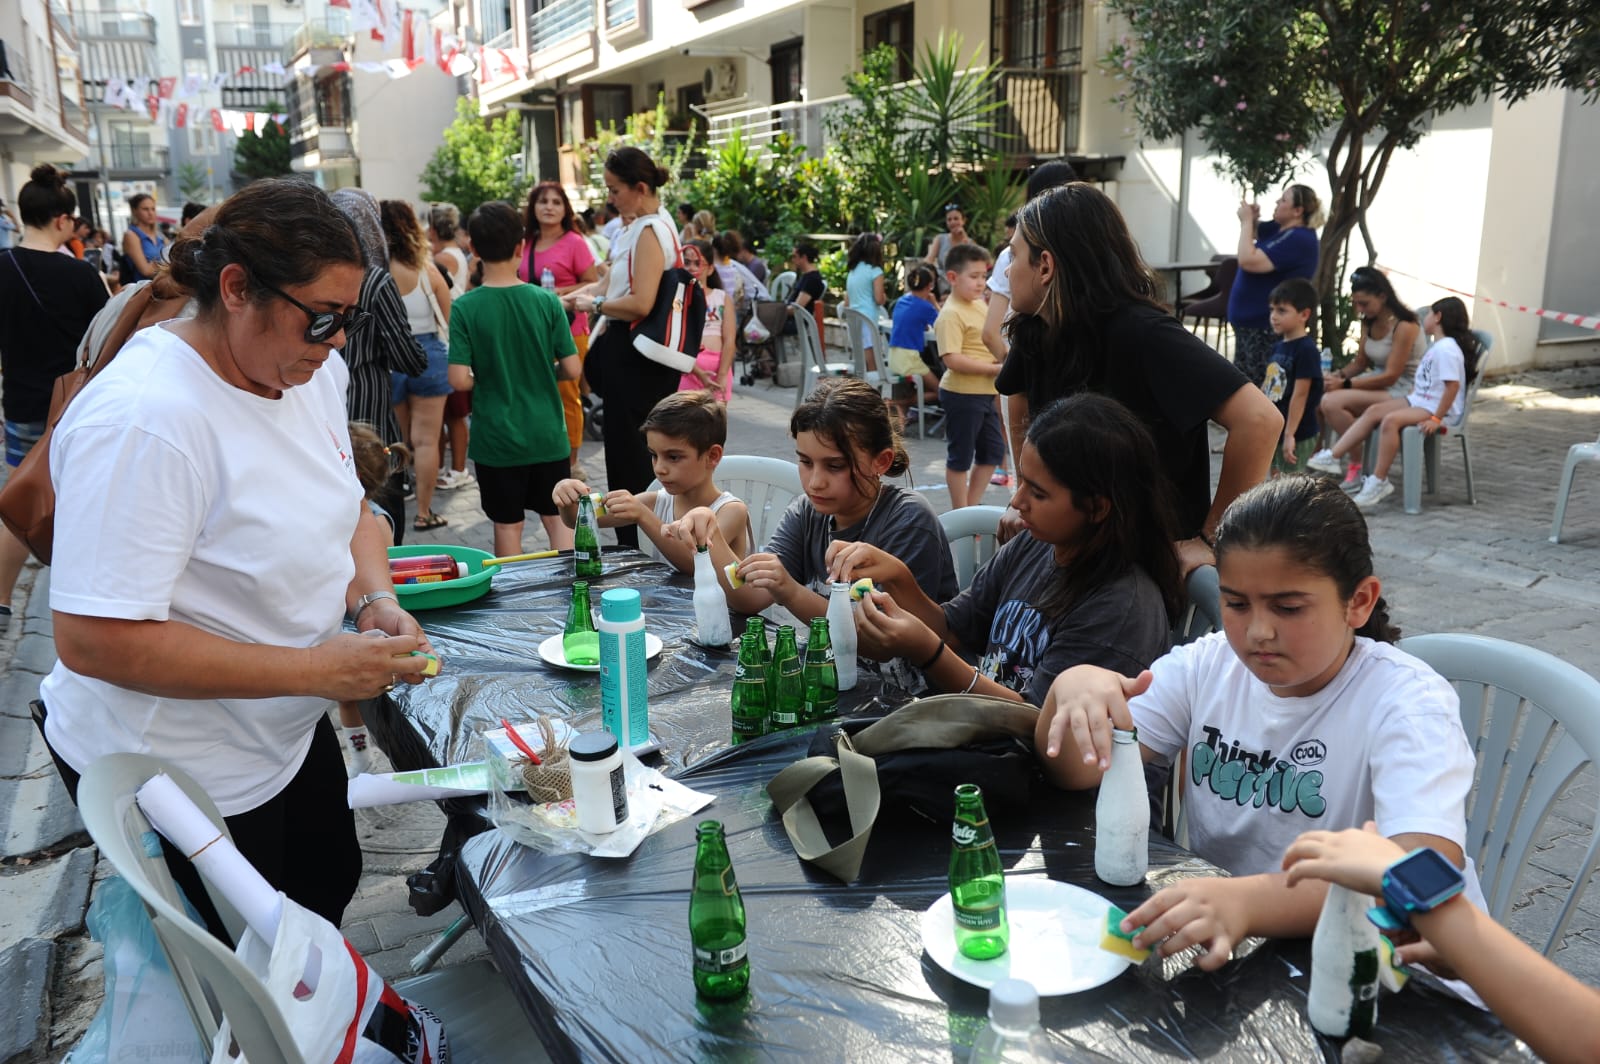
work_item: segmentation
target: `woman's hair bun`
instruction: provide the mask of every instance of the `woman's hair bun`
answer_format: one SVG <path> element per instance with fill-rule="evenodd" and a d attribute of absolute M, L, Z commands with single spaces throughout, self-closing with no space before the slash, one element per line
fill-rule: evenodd
<path fill-rule="evenodd" d="M 657 187 L 664 185 L 671 180 L 671 174 L 667 169 L 658 165 L 655 169 L 656 173 L 656 183 Z"/>
<path fill-rule="evenodd" d="M 46 183 L 65 184 L 66 175 L 51 164 L 41 164 L 33 169 L 30 174 L 30 180 L 35 182 Z"/>

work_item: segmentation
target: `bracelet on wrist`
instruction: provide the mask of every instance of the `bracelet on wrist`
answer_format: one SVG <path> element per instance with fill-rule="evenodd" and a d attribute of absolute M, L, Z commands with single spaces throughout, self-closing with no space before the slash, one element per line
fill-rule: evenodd
<path fill-rule="evenodd" d="M 933 655 L 929 657 L 927 661 L 917 666 L 919 671 L 925 672 L 937 663 L 944 653 L 947 647 L 947 643 L 941 639 L 937 648 Z"/>
<path fill-rule="evenodd" d="M 1353 377 L 1345 376 L 1343 379 L 1343 389 L 1349 389 L 1353 388 Z"/>
<path fill-rule="evenodd" d="M 392 591 L 381 590 L 367 593 L 358 598 L 351 612 L 350 616 L 352 623 L 357 622 L 364 611 L 376 602 L 386 599 L 398 603 L 398 596 Z"/>
<path fill-rule="evenodd" d="M 967 686 L 962 693 L 967 694 L 971 693 L 975 688 L 981 675 L 978 668 L 974 666 L 972 676 Z"/>

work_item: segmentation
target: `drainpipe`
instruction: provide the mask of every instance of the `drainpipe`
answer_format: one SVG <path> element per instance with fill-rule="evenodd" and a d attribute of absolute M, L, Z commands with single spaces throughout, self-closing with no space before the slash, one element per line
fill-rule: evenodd
<path fill-rule="evenodd" d="M 1180 173 L 1178 199 L 1175 208 L 1174 224 L 1170 242 L 1170 262 L 1182 262 L 1181 249 L 1182 231 L 1189 207 L 1190 185 L 1190 132 L 1186 129 L 1181 136 L 1180 145 Z"/>

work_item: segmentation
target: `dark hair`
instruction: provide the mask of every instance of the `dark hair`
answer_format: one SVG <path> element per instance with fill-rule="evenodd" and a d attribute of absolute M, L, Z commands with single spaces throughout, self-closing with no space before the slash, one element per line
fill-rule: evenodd
<path fill-rule="evenodd" d="M 614 149 L 607 156 L 603 167 L 628 185 L 645 185 L 653 192 L 669 181 L 671 175 L 663 168 L 657 165 L 647 153 L 635 147 L 627 146 Z"/>
<path fill-rule="evenodd" d="M 1315 311 L 1319 298 L 1315 287 L 1309 280 L 1302 278 L 1291 278 L 1279 283 L 1271 292 L 1268 299 L 1268 305 L 1287 305 L 1298 311 Z"/>
<path fill-rule="evenodd" d="M 675 210 L 677 215 L 682 216 L 687 224 L 692 221 L 696 211 L 692 203 L 686 202 L 679 204 Z"/>
<path fill-rule="evenodd" d="M 944 270 L 959 273 L 973 263 L 981 263 L 987 266 L 992 261 L 987 249 L 977 243 L 965 243 L 951 247 L 945 255 Z"/>
<path fill-rule="evenodd" d="M 182 208 L 180 218 L 180 226 L 185 225 L 204 210 L 206 205 L 192 201 L 187 201 Z"/>
<path fill-rule="evenodd" d="M 560 224 L 563 232 L 573 232 L 575 227 L 575 215 L 570 200 L 561 184 L 555 181 L 542 181 L 533 186 L 528 195 L 524 222 L 527 237 L 532 240 L 538 237 L 541 227 L 535 215 L 535 204 L 542 192 L 553 191 L 559 196 L 564 208 Z"/>
<path fill-rule="evenodd" d="M 430 257 L 425 235 L 411 205 L 405 200 L 383 200 L 379 202 L 380 220 L 386 240 L 390 258 L 420 272 Z M 426 284 L 428 279 L 424 277 L 422 281 Z"/>
<path fill-rule="evenodd" d="M 608 199 L 602 203 L 601 209 L 603 214 L 607 215 L 607 221 L 619 217 L 621 213 L 619 208 L 612 202 Z"/>
<path fill-rule="evenodd" d="M 923 291 L 935 285 L 937 280 L 936 275 L 932 267 L 924 263 L 920 263 L 910 268 L 906 276 L 906 283 L 908 290 L 915 292 Z"/>
<path fill-rule="evenodd" d="M 1305 227 L 1312 228 L 1320 226 L 1323 220 L 1321 204 L 1316 192 L 1305 184 L 1294 184 L 1287 187 L 1287 191 L 1290 197 L 1291 205 L 1302 210 L 1302 223 Z"/>
<path fill-rule="evenodd" d="M 888 407 L 878 389 L 859 378 L 838 377 L 825 379 L 795 409 L 790 420 L 790 434 L 797 439 L 800 432 L 810 431 L 850 458 L 852 484 L 863 497 L 873 497 L 876 493 L 865 481 L 861 468 L 863 458 L 869 459 L 885 450 L 892 450 L 894 456 L 886 475 L 899 476 L 909 468 L 910 460 L 903 441 L 891 420 Z"/>
<path fill-rule="evenodd" d="M 1400 321 L 1416 323 L 1418 319 L 1413 311 L 1401 302 L 1387 276 L 1376 267 L 1362 266 L 1353 271 L 1350 283 L 1351 291 L 1378 296 L 1383 300 L 1387 309 Z"/>
<path fill-rule="evenodd" d="M 884 263 L 882 239 L 877 233 L 861 233 L 853 242 L 847 256 L 847 272 L 853 270 L 856 265 L 864 262 L 870 265 L 882 268 Z"/>
<path fill-rule="evenodd" d="M 1005 227 L 1014 228 L 1017 223 L 1017 217 L 1016 212 L 1011 212 L 1006 217 L 1003 224 Z"/>
<path fill-rule="evenodd" d="M 807 241 L 799 241 L 793 247 L 793 253 L 807 259 L 813 265 L 817 263 L 820 258 L 820 252 L 816 245 Z"/>
<path fill-rule="evenodd" d="M 410 450 L 400 443 L 386 444 L 371 424 L 363 421 L 350 421 L 348 427 L 352 448 L 351 456 L 365 497 L 369 499 L 384 490 L 392 473 L 410 465 Z"/>
<path fill-rule="evenodd" d="M 1216 529 L 1214 553 L 1220 562 L 1231 549 L 1257 550 L 1275 548 L 1285 551 L 1295 562 L 1330 578 L 1347 602 L 1360 582 L 1374 573 L 1367 525 L 1360 510 L 1333 478 L 1295 474 L 1264 482 L 1241 495 L 1228 506 Z M 1400 630 L 1391 624 L 1386 600 L 1379 597 L 1367 621 L 1355 634 L 1392 644 L 1400 638 Z"/>
<path fill-rule="evenodd" d="M 1069 184 L 1079 180 L 1077 173 L 1069 160 L 1057 159 L 1042 163 L 1033 169 L 1029 175 L 1026 185 L 1026 199 L 1031 200 L 1050 189 Z"/>
<path fill-rule="evenodd" d="M 524 236 L 523 224 L 514 207 L 503 201 L 489 201 L 481 205 L 472 212 L 467 224 L 474 251 L 479 259 L 486 262 L 503 262 L 511 260 L 515 254 L 517 246 Z"/>
<path fill-rule="evenodd" d="M 1071 493 L 1073 506 L 1087 518 L 1103 504 L 1106 517 L 1090 521 L 1068 564 L 1057 567 L 1038 608 L 1050 618 L 1059 617 L 1096 589 L 1139 567 L 1156 583 L 1170 619 L 1177 618 L 1185 597 L 1173 544 L 1175 521 L 1169 489 L 1151 436 L 1140 420 L 1118 401 L 1091 391 L 1049 403 L 1030 423 L 1025 438 L 1032 445 L 1051 478 Z"/>
<path fill-rule="evenodd" d="M 1462 351 L 1465 363 L 1465 379 L 1462 383 L 1463 390 L 1474 378 L 1482 352 L 1481 344 L 1471 329 L 1467 309 L 1463 301 L 1451 295 L 1435 302 L 1430 307 L 1439 318 L 1439 327 L 1443 335 L 1455 341 Z"/>
<path fill-rule="evenodd" d="M 450 241 L 454 239 L 460 226 L 460 211 L 454 204 L 440 202 L 429 206 L 429 226 L 440 241 Z"/>
<path fill-rule="evenodd" d="M 36 228 L 44 228 L 63 215 L 74 215 L 78 203 L 67 183 L 67 174 L 48 164 L 43 164 L 32 169 L 29 182 L 24 184 L 17 197 L 18 214 L 24 225 Z"/>
<path fill-rule="evenodd" d="M 962 217 L 964 223 L 969 220 L 969 214 L 962 206 L 957 203 L 951 202 L 944 205 L 940 213 L 941 217 L 947 217 L 949 213 L 953 211 L 959 213 Z"/>
<path fill-rule="evenodd" d="M 702 455 L 713 445 L 725 445 L 727 436 L 727 417 L 725 404 L 710 390 L 690 390 L 670 394 L 655 405 L 640 426 L 641 435 L 648 431 L 655 431 L 670 437 L 687 441 Z"/>
<path fill-rule="evenodd" d="M 721 233 L 719 239 L 721 243 L 718 252 L 732 259 L 743 251 L 745 246 L 742 235 L 736 230 L 728 229 Z"/>
<path fill-rule="evenodd" d="M 709 289 L 720 289 L 724 288 L 713 257 L 713 243 L 702 239 L 687 241 L 684 248 L 694 248 L 699 252 L 702 258 L 710 266 L 702 283 Z"/>
<path fill-rule="evenodd" d="M 261 303 L 272 297 L 265 285 L 280 289 L 306 284 L 334 264 L 364 265 L 362 250 L 352 225 L 324 191 L 307 181 L 291 178 L 254 180 L 219 206 L 212 223 L 198 233 L 187 230 L 170 249 L 169 262 L 171 280 L 194 295 L 202 315 L 213 309 L 220 300 L 220 277 L 226 265 L 239 264 L 248 272 L 253 301 Z"/>
<path fill-rule="evenodd" d="M 153 196 L 147 193 L 139 193 L 134 195 L 127 200 L 127 205 L 130 212 L 135 211 L 146 202 L 155 200 Z"/>
<path fill-rule="evenodd" d="M 1079 182 L 1044 191 L 1018 210 L 1018 231 L 1027 247 L 1030 263 L 1037 264 L 1043 251 L 1051 252 L 1056 267 L 1037 313 L 1014 313 L 1005 330 L 1014 355 L 1019 352 L 1030 363 L 1029 401 L 1042 406 L 1036 397 L 1057 397 L 1081 390 L 1093 374 L 1102 352 L 1098 339 L 1104 317 L 1123 306 L 1142 305 L 1161 310 L 1161 283 L 1143 260 L 1119 210 L 1106 195 L 1093 186 Z"/>

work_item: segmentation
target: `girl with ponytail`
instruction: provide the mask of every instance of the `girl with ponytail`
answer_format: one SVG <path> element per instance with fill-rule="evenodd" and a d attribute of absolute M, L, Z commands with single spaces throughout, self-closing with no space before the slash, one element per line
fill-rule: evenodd
<path fill-rule="evenodd" d="M 1109 764 L 1112 729 L 1136 729 L 1143 759 L 1178 766 L 1191 850 L 1231 872 L 1233 877 L 1168 886 L 1128 915 L 1125 928 L 1142 928 L 1135 945 L 1156 946 L 1164 957 L 1196 943 L 1206 946 L 1198 967 L 1217 970 L 1246 936 L 1309 937 L 1315 926 L 1324 891 L 1289 886 L 1280 869 L 1283 850 L 1303 831 L 1357 829 L 1370 820 L 1405 850 L 1431 846 L 1459 867 L 1464 866 L 1465 800 L 1472 783 L 1475 758 L 1462 727 L 1455 690 L 1424 663 L 1391 645 L 1399 634 L 1389 620 L 1361 511 L 1331 479 L 1292 475 L 1257 486 L 1233 501 L 1217 527 L 1216 554 L 1224 630 L 1174 650 L 1135 679 L 1084 665 L 1058 677 L 1041 711 L 1036 740 L 1048 775 L 1068 790 L 1095 787 Z M 1481 890 L 1469 868 L 1466 894 L 1481 900 Z"/>

